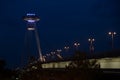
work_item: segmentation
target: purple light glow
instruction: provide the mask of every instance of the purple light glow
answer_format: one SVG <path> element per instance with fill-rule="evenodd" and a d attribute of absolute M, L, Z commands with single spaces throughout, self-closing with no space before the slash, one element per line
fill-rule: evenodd
<path fill-rule="evenodd" d="M 27 13 L 27 16 L 35 16 L 35 14 L 29 13 Z"/>

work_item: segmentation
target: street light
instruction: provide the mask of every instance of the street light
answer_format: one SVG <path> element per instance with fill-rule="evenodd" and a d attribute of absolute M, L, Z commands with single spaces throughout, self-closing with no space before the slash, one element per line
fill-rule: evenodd
<path fill-rule="evenodd" d="M 66 46 L 64 47 L 65 51 L 68 51 L 70 47 L 68 46 Z"/>
<path fill-rule="evenodd" d="M 79 45 L 80 47 L 80 43 L 76 42 L 75 44 L 74 42 L 74 45 L 77 51 L 78 47 Z"/>
<path fill-rule="evenodd" d="M 89 38 L 88 40 L 90 43 L 90 45 L 89 49 L 90 47 L 90 52 L 93 52 L 94 50 L 93 42 L 96 40 L 93 38 Z"/>
<path fill-rule="evenodd" d="M 112 41 L 112 50 L 114 47 L 114 36 L 118 33 L 114 32 L 108 32 L 109 35 L 111 35 Z"/>
<path fill-rule="evenodd" d="M 61 53 L 63 51 L 60 49 L 55 50 L 58 52 L 56 53 Z"/>

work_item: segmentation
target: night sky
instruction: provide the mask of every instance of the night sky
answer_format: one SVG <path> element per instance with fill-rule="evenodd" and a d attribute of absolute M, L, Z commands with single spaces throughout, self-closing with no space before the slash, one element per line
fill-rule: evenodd
<path fill-rule="evenodd" d="M 41 19 L 37 24 L 40 40 L 41 43 L 42 53 L 45 54 L 56 49 L 60 49 L 64 47 L 65 45 L 69 45 L 71 48 L 72 46 L 75 41 L 80 42 L 80 50 L 87 51 L 85 52 L 89 51 L 89 47 L 88 38 L 91 37 L 95 38 L 95 42 L 94 43 L 96 52 L 112 50 L 110 44 L 111 38 L 108 34 L 109 31 L 114 31 L 118 33 L 116 34 L 114 39 L 115 49 L 120 49 L 120 1 L 118 0 L 0 0 L 0 51 L 0 59 L 3 59 L 7 61 L 7 65 L 10 67 L 16 67 L 20 65 L 20 57 L 23 52 L 24 54 L 24 41 L 26 29 L 26 25 L 25 21 L 22 20 L 22 17 L 28 13 L 36 13 L 40 18 Z"/>

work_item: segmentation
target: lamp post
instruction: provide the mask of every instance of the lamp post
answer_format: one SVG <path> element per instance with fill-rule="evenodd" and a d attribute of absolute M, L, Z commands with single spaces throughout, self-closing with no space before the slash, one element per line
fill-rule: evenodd
<path fill-rule="evenodd" d="M 56 53 L 60 53 L 59 54 L 63 51 L 60 49 L 55 50 L 58 52 Z"/>
<path fill-rule="evenodd" d="M 90 43 L 90 47 L 89 48 L 91 53 L 94 52 L 94 48 L 93 43 L 95 40 L 94 38 L 89 38 L 88 40 Z"/>
<path fill-rule="evenodd" d="M 77 50 L 80 45 L 81 44 L 77 42 L 75 43 L 74 44 L 74 45 L 76 49 Z"/>
<path fill-rule="evenodd" d="M 111 35 L 112 43 L 112 49 L 114 49 L 114 36 L 118 33 L 114 32 L 108 32 L 109 35 Z"/>
<path fill-rule="evenodd" d="M 69 46 L 65 46 L 64 48 L 66 52 L 68 51 L 70 47 Z"/>

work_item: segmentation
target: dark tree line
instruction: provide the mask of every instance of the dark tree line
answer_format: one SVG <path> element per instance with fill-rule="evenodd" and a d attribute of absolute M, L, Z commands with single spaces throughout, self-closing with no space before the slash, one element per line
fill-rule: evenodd
<path fill-rule="evenodd" d="M 0 80 L 13 80 L 13 78 L 15 74 L 15 72 L 10 69 L 6 68 L 6 61 L 1 59 L 0 60 Z"/>

